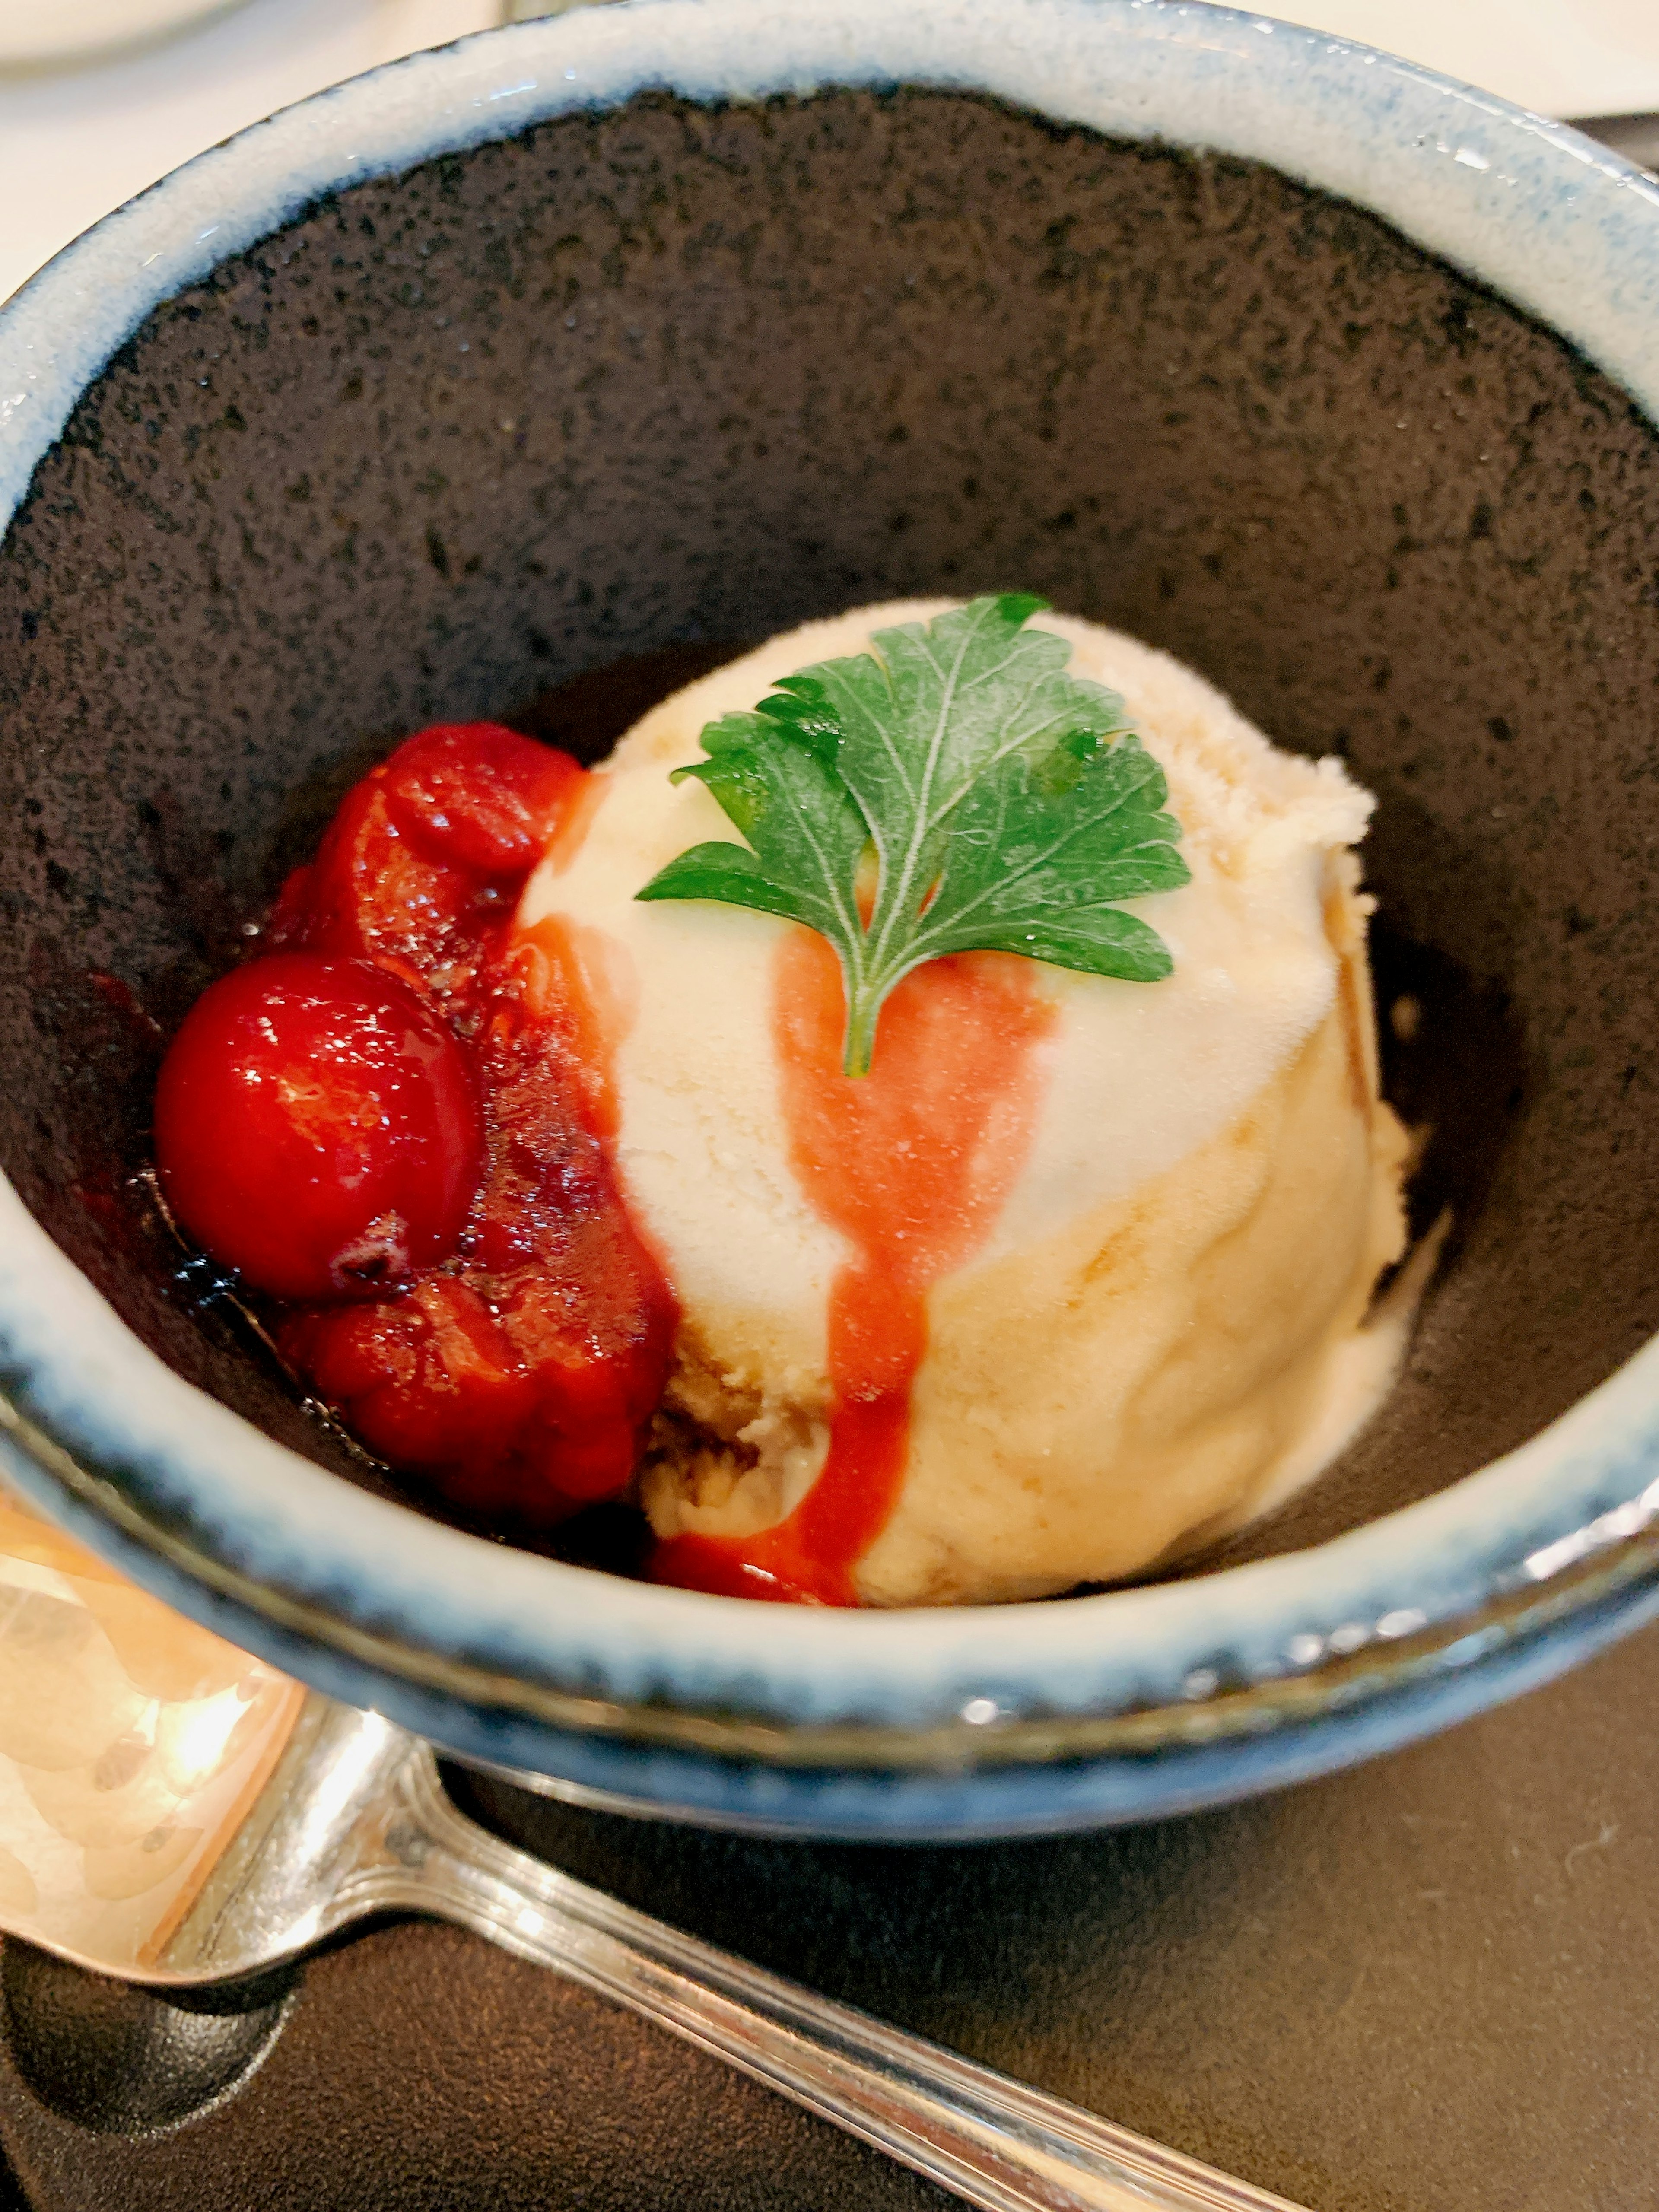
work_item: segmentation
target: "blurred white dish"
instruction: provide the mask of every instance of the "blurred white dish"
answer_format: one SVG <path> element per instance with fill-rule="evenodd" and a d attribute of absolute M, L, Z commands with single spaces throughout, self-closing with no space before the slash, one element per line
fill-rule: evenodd
<path fill-rule="evenodd" d="M 189 157 L 269 113 L 325 87 L 420 48 L 441 45 L 499 21 L 501 0 L 228 0 L 229 12 L 210 17 L 206 0 L 0 0 L 0 199 L 7 211 L 0 233 L 0 301 L 82 230 Z M 53 35 L 66 58 L 62 25 L 94 12 L 131 24 L 167 7 L 180 24 L 193 17 L 191 34 L 56 71 L 29 65 L 4 42 L 14 26 Z"/>
<path fill-rule="evenodd" d="M 36 64 L 78 58 L 166 35 L 206 16 L 240 5 L 242 0 L 53 0 L 51 6 L 41 6 L 39 0 L 0 0 L 0 65 Z"/>
<path fill-rule="evenodd" d="M 1569 117 L 1628 112 L 1659 106 L 1659 9 L 1651 0 L 1459 0 L 1449 8 L 1439 0 L 1272 0 L 1257 13 L 1384 49 L 1544 113 Z"/>

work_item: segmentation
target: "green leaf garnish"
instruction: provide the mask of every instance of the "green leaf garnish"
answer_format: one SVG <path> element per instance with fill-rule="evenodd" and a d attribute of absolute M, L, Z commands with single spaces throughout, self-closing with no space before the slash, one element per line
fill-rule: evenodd
<path fill-rule="evenodd" d="M 813 665 L 782 680 L 754 711 L 726 714 L 702 732 L 707 761 L 673 771 L 707 786 L 746 842 L 707 842 L 680 854 L 636 895 L 642 900 L 703 900 L 742 906 L 802 922 L 826 938 L 838 954 L 847 997 L 844 1072 L 867 1073 L 881 1005 L 902 978 L 935 957 L 975 950 L 1006 951 L 1075 970 L 1141 982 L 1166 977 L 1173 963 L 1163 939 L 1119 902 L 1188 882 L 1162 770 L 1127 726 L 1120 697 L 1065 672 L 1071 649 L 1062 638 L 1024 626 L 1047 603 L 1028 595 L 983 596 L 960 610 L 876 634 L 869 652 Z M 874 859 L 874 900 L 864 921 L 858 891 Z"/>

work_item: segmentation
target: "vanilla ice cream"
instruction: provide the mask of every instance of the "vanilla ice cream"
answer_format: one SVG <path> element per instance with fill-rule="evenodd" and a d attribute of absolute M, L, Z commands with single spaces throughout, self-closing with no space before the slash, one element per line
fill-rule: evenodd
<path fill-rule="evenodd" d="M 1197 675 L 1143 644 L 1078 619 L 1036 617 L 1072 647 L 1071 672 L 1121 693 L 1133 727 L 1166 775 L 1191 882 L 1132 903 L 1171 951 L 1174 973 L 1156 984 L 1123 982 L 1002 956 L 1042 1012 L 1024 1121 L 987 1126 L 984 1146 L 1004 1145 L 994 1206 L 926 1291 L 926 1348 L 914 1377 L 901 1480 L 890 1511 L 852 1569 L 859 1598 L 879 1606 L 1028 1598 L 1131 1575 L 1251 1516 L 1329 1458 L 1388 1386 L 1398 1340 L 1364 1329 L 1377 1274 L 1402 1254 L 1404 1133 L 1379 1096 L 1356 845 L 1373 803 L 1333 759 L 1316 763 L 1278 750 Z M 736 835 L 708 790 L 669 771 L 699 760 L 702 728 L 810 663 L 866 650 L 873 631 L 938 616 L 951 601 L 870 607 L 778 638 L 653 708 L 599 773 L 582 821 L 532 877 L 519 917 L 526 930 L 554 916 L 578 948 L 610 1035 L 617 1166 L 635 1220 L 660 1257 L 682 1312 L 673 1374 L 641 1486 L 657 1534 L 746 1538 L 784 1519 L 811 1490 L 824 1462 L 836 1406 L 830 1339 L 832 1287 L 850 1262 L 848 1239 L 802 1173 L 775 1001 L 780 957 L 800 926 L 723 904 L 639 902 L 641 886 L 686 847 Z"/>

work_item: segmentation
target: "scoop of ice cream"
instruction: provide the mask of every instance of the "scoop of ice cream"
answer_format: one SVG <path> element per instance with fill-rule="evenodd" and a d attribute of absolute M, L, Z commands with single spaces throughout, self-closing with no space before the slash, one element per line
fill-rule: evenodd
<path fill-rule="evenodd" d="M 1133 1573 L 1252 1512 L 1330 1455 L 1386 1382 L 1388 1361 L 1354 1355 L 1374 1282 L 1402 1249 L 1403 1133 L 1379 1097 L 1356 843 L 1373 804 L 1338 764 L 1279 752 L 1197 675 L 1141 643 L 1085 622 L 1048 614 L 1036 619 L 1072 645 L 1072 672 L 1113 689 L 1167 777 L 1191 882 L 1133 903 L 1172 952 L 1173 974 L 1149 986 L 1000 957 L 1042 1012 L 1024 1118 L 978 1131 L 994 1194 L 926 1288 L 926 1349 L 914 1378 L 902 1473 L 890 1510 L 853 1569 L 858 1595 L 882 1605 L 1030 1597 Z M 580 838 L 566 836 L 530 882 L 521 926 L 556 916 L 578 945 L 611 1024 L 618 1169 L 637 1224 L 661 1256 L 682 1309 L 674 1372 L 641 1491 L 658 1534 L 747 1537 L 789 1515 L 823 1468 L 836 1407 L 830 1329 L 833 1288 L 855 1258 L 841 1215 L 801 1166 L 799 1085 L 777 1003 L 780 959 L 799 926 L 723 905 L 639 903 L 640 887 L 686 847 L 735 833 L 708 791 L 669 772 L 700 758 L 701 730 L 811 662 L 866 650 L 873 632 L 945 611 L 938 600 L 872 607 L 780 637 L 652 709 L 597 775 Z"/>

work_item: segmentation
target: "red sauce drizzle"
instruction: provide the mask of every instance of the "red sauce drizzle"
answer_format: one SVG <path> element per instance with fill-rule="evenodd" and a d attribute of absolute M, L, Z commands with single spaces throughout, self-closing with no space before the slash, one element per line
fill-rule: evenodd
<path fill-rule="evenodd" d="M 454 1250 L 389 1286 L 366 1284 L 358 1297 L 278 1309 L 275 1334 L 285 1356 L 375 1453 L 470 1510 L 543 1528 L 628 1486 L 666 1379 L 678 1311 L 660 1266 L 631 1222 L 610 1157 L 617 1116 L 607 1043 L 615 1029 L 594 996 L 599 969 L 577 937 L 550 921 L 517 935 L 513 917 L 526 880 L 551 841 L 577 841 L 589 811 L 592 780 L 572 758 L 492 724 L 441 726 L 413 737 L 346 795 L 312 864 L 295 872 L 281 893 L 266 939 L 270 950 L 365 963 L 418 992 L 467 1052 L 476 1073 L 483 1121 L 483 1170 Z M 194 1149 L 184 1179 L 219 1173 L 211 1147 Z"/>
<path fill-rule="evenodd" d="M 838 963 L 823 939 L 804 929 L 791 931 L 780 947 L 775 973 L 775 1030 L 793 1169 L 819 1215 L 842 1232 L 854 1249 L 831 1286 L 828 1361 L 835 1395 L 828 1459 L 812 1489 L 781 1524 L 744 1540 L 684 1535 L 658 1545 L 650 1567 L 653 1580 L 722 1594 L 837 1607 L 859 1603 L 853 1571 L 885 1524 L 897 1498 L 908 1448 L 911 1388 L 927 1346 L 927 1290 L 963 1262 L 985 1241 L 1030 1152 L 1044 1074 L 1036 1048 L 1054 1025 L 1054 1008 L 1037 995 L 1029 962 L 1009 956 L 981 953 L 934 961 L 905 979 L 884 1006 L 871 1073 L 854 1080 L 841 1074 L 844 1000 Z"/>

